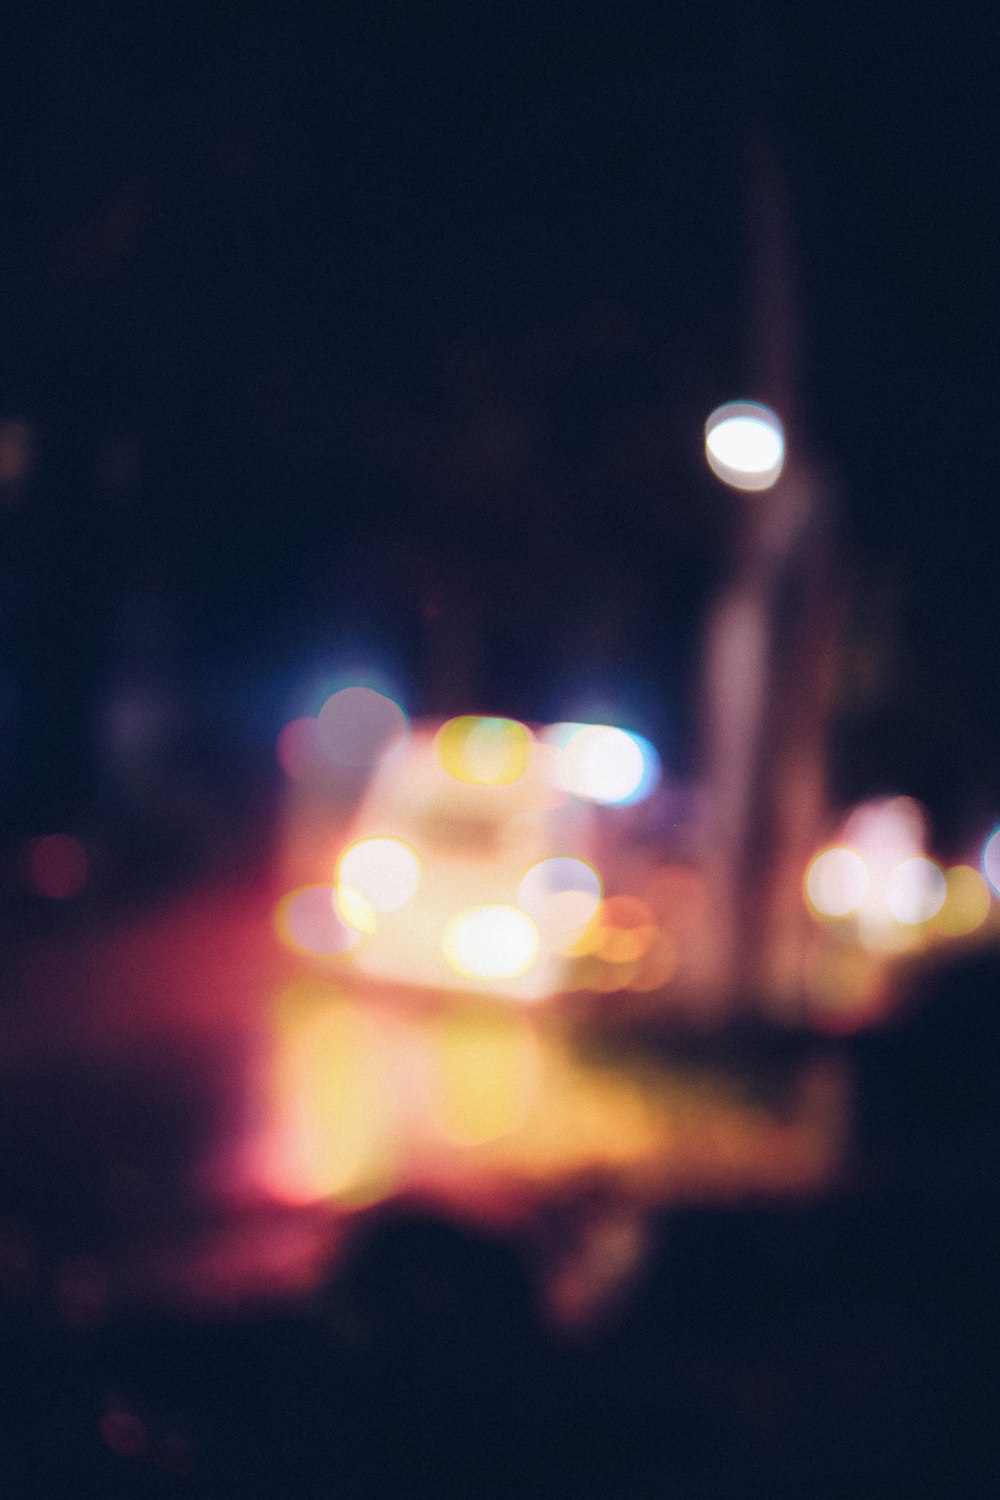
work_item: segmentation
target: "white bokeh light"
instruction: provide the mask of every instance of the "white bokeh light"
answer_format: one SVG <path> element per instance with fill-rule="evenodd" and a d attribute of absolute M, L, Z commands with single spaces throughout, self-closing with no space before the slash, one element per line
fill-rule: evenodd
<path fill-rule="evenodd" d="M 843 917 L 857 911 L 863 903 L 870 887 L 870 872 L 863 858 L 853 849 L 838 846 L 824 850 L 810 864 L 806 878 L 806 892 L 810 905 L 819 915 L 829 917 Z"/>
<path fill-rule="evenodd" d="M 931 860 L 923 856 L 915 856 L 900 863 L 890 872 L 885 889 L 885 903 L 894 918 L 904 925 L 916 926 L 931 919 L 942 909 L 947 892 L 946 880 L 940 868 Z"/>
<path fill-rule="evenodd" d="M 556 856 L 539 861 L 526 872 L 518 887 L 518 903 L 535 921 L 544 940 L 558 951 L 576 942 L 599 909 L 602 892 L 601 879 L 594 868 L 579 858 Z"/>
<path fill-rule="evenodd" d="M 463 978 L 482 981 L 514 978 L 526 973 L 536 961 L 541 946 L 538 928 L 530 916 L 514 907 L 498 905 L 473 908 L 459 914 L 448 925 L 443 936 L 443 953 L 450 967 Z"/>
<path fill-rule="evenodd" d="M 403 709 L 387 695 L 362 686 L 340 689 L 328 698 L 317 715 L 315 733 L 319 749 L 330 765 L 344 772 L 370 773 L 383 758 L 399 749 L 406 742 L 410 724 Z"/>
<path fill-rule="evenodd" d="M 757 491 L 770 488 L 781 474 L 785 455 L 785 442 L 782 424 L 776 414 L 764 405 L 748 402 L 734 402 L 716 409 L 707 420 L 705 428 L 706 459 L 713 472 L 728 485 L 747 491 Z"/>
<path fill-rule="evenodd" d="M 1000 827 L 991 834 L 985 843 L 982 856 L 982 869 L 993 891 L 1000 895 Z"/>
<path fill-rule="evenodd" d="M 604 805 L 624 805 L 639 801 L 653 790 L 659 778 L 659 759 L 653 746 L 641 736 L 612 726 L 599 725 L 558 724 L 552 727 L 545 738 L 559 749 L 557 780 L 561 789 L 585 800 Z"/>
<path fill-rule="evenodd" d="M 400 909 L 412 899 L 420 883 L 421 861 L 415 850 L 402 840 L 385 836 L 361 840 L 349 846 L 342 854 L 338 864 L 337 877 L 340 886 L 359 892 L 376 912 L 390 912 Z"/>

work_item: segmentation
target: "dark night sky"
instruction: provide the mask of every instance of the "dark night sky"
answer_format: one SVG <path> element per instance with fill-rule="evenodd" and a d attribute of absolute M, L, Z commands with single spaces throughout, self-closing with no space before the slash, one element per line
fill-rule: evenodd
<path fill-rule="evenodd" d="M 851 793 L 889 785 L 921 795 L 955 824 L 965 806 L 1000 807 L 996 594 L 1000 536 L 990 464 L 998 330 L 993 226 L 995 47 L 986 8 L 952 15 L 848 0 L 829 13 L 726 2 L 709 8 L 630 4 L 507 8 L 308 5 L 40 8 L 6 50 L 0 278 L 0 418 L 25 418 L 35 434 L 34 474 L 4 511 L 3 604 L 22 747 L 41 744 L 67 701 L 82 737 L 88 698 L 120 648 L 127 598 L 172 597 L 192 672 L 289 675 L 325 640 L 395 653 L 419 709 L 426 612 L 457 607 L 471 577 L 489 618 L 477 679 L 483 706 L 539 718 L 565 710 L 560 687 L 577 675 L 624 680 L 652 730 L 681 719 L 699 618 L 718 567 L 725 504 L 703 472 L 699 436 L 706 411 L 746 386 L 747 168 L 755 140 L 769 140 L 789 197 L 805 329 L 804 428 L 840 488 L 857 569 L 856 633 L 876 664 L 846 712 L 840 775 Z"/>

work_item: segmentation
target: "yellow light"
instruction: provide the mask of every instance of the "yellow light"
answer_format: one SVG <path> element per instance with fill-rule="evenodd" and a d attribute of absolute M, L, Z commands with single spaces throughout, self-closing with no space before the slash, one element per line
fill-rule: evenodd
<path fill-rule="evenodd" d="M 560 724 L 548 731 L 547 738 L 559 748 L 557 776 L 561 789 L 585 800 L 604 805 L 626 805 L 640 800 L 651 792 L 659 779 L 659 759 L 653 746 L 641 736 L 611 726 Z"/>
<path fill-rule="evenodd" d="M 885 1002 L 878 977 L 879 971 L 865 950 L 855 945 L 827 944 L 815 954 L 811 963 L 810 988 L 815 1021 L 825 1031 L 836 1034 L 850 1034 L 878 1020 Z"/>
<path fill-rule="evenodd" d="M 705 433 L 706 458 L 710 468 L 726 485 L 746 491 L 758 491 L 771 488 L 780 476 L 784 464 L 785 444 L 782 425 L 775 412 L 757 403 L 738 402 L 725 405 L 714 411 L 706 422 Z"/>
<path fill-rule="evenodd" d="M 361 941 L 361 933 L 344 924 L 334 907 L 335 891 L 330 885 L 309 885 L 286 894 L 277 905 L 274 915 L 274 928 L 281 942 L 295 952 L 317 957 L 332 957 L 351 950 Z"/>
<path fill-rule="evenodd" d="M 434 1033 L 441 1086 L 434 1103 L 441 1131 L 457 1145 L 470 1146 L 492 1141 L 510 1133 L 523 1121 L 537 1086 L 539 1071 L 539 1046 L 521 1015 L 471 1015 L 449 1011 L 441 1020 Z"/>
<path fill-rule="evenodd" d="M 633 961 L 619 964 L 611 961 L 595 959 L 587 979 L 586 987 L 598 993 L 607 994 L 616 993 L 630 987 L 638 972 L 638 964 Z"/>
<path fill-rule="evenodd" d="M 472 980 L 489 980 L 515 978 L 527 973 L 538 957 L 540 940 L 538 928 L 530 916 L 514 907 L 499 905 L 472 908 L 457 915 L 446 927 L 443 939 L 443 953 L 450 967 L 462 977 Z"/>
<path fill-rule="evenodd" d="M 944 903 L 947 889 L 944 874 L 933 861 L 923 856 L 915 856 L 900 863 L 891 872 L 886 883 L 885 894 L 886 905 L 894 918 L 904 925 L 918 926 L 936 916 Z"/>
<path fill-rule="evenodd" d="M 534 738 L 526 726 L 510 719 L 473 716 L 463 716 L 450 720 L 441 727 L 435 739 L 435 746 L 439 762 L 451 776 L 462 782 L 487 786 L 509 785 L 519 780 L 528 768 Z"/>
<path fill-rule="evenodd" d="M 352 886 L 341 883 L 335 888 L 334 899 L 334 908 L 341 920 L 359 933 L 371 935 L 377 931 L 377 921 L 375 909 L 364 894 Z"/>
<path fill-rule="evenodd" d="M 538 862 L 527 871 L 518 888 L 518 903 L 534 919 L 545 943 L 556 951 L 563 951 L 577 942 L 598 910 L 602 892 L 601 880 L 596 871 L 584 861 L 573 857 L 551 857 Z"/>
<path fill-rule="evenodd" d="M 391 1186 L 394 1154 L 391 1098 L 382 1051 L 378 1018 L 367 1015 L 335 994 L 314 993 L 304 986 L 291 986 L 279 995 L 275 1009 L 276 1032 L 271 1087 L 272 1120 L 263 1147 L 262 1167 L 267 1187 L 287 1202 L 308 1202 L 334 1194 L 354 1206 L 378 1200 Z"/>
<path fill-rule="evenodd" d="M 369 772 L 388 755 L 401 747 L 408 734 L 408 719 L 402 708 L 388 696 L 364 687 L 349 687 L 334 693 L 322 706 L 316 721 L 316 737 L 322 753 L 332 765 L 344 771 Z"/>
<path fill-rule="evenodd" d="M 413 847 L 398 838 L 376 837 L 356 841 L 341 854 L 337 869 L 338 884 L 361 894 L 375 912 L 389 912 L 399 910 L 411 900 L 419 887 L 421 875 L 421 861 Z M 347 896 L 349 911 L 354 898 Z"/>
<path fill-rule="evenodd" d="M 604 961 L 613 964 L 633 964 L 645 954 L 657 937 L 657 929 L 649 924 L 630 928 L 602 927 L 596 935 L 594 950 Z"/>
<path fill-rule="evenodd" d="M 813 859 L 807 871 L 805 885 L 807 898 L 811 907 L 819 916 L 835 918 L 849 916 L 862 906 L 870 886 L 870 872 L 863 858 L 855 850 L 837 845 L 824 851 Z"/>
<path fill-rule="evenodd" d="M 989 886 L 976 869 L 966 865 L 959 865 L 951 868 L 945 873 L 946 891 L 944 902 L 935 919 L 935 927 L 946 935 L 956 937 L 967 935 L 981 926 L 987 920 L 992 904 Z"/>

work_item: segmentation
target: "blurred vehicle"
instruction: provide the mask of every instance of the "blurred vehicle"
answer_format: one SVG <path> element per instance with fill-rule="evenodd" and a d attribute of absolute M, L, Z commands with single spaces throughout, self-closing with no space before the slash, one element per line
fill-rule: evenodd
<path fill-rule="evenodd" d="M 558 725 L 536 732 L 512 720 L 465 715 L 441 724 L 419 724 L 377 765 L 351 823 L 336 866 L 335 908 L 342 922 L 362 936 L 349 958 L 359 974 L 382 981 L 437 989 L 474 991 L 530 1002 L 564 989 L 572 955 L 598 912 L 603 882 L 593 862 L 596 848 L 595 805 L 633 801 L 653 784 L 655 752 L 638 737 L 608 726 Z"/>
<path fill-rule="evenodd" d="M 595 860 L 608 837 L 595 810 L 642 800 L 658 779 L 657 753 L 641 736 L 601 724 L 557 724 L 534 730 L 511 719 L 473 715 L 414 724 L 390 722 L 388 737 L 369 739 L 370 766 L 355 780 L 347 812 L 322 794 L 337 778 L 336 757 L 347 743 L 358 744 L 356 702 L 347 735 L 319 742 L 319 761 L 313 757 L 312 785 L 290 804 L 288 838 L 298 870 L 329 882 L 291 890 L 279 908 L 279 931 L 291 948 L 336 961 L 362 979 L 432 990 L 460 990 L 531 1002 L 565 990 L 571 965 L 603 905 L 603 877 Z"/>

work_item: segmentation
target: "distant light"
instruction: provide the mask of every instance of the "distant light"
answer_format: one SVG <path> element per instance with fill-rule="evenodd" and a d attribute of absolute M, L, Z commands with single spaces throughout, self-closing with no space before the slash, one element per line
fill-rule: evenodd
<path fill-rule="evenodd" d="M 946 894 L 944 902 L 935 919 L 935 927 L 948 936 L 964 936 L 974 931 L 984 923 L 989 915 L 992 903 L 990 889 L 980 873 L 969 865 L 959 865 L 948 869 L 945 875 Z"/>
<path fill-rule="evenodd" d="M 361 772 L 371 771 L 388 754 L 400 747 L 408 732 L 408 719 L 402 708 L 390 697 L 365 687 L 349 687 L 334 693 L 323 705 L 317 717 L 316 736 L 322 752 L 332 765 L 342 770 Z"/>
<path fill-rule="evenodd" d="M 987 840 L 983 850 L 982 859 L 982 867 L 984 873 L 995 893 L 1000 894 L 1000 827 Z"/>
<path fill-rule="evenodd" d="M 317 736 L 317 720 L 313 717 L 299 717 L 288 722 L 279 733 L 276 745 L 276 754 L 280 767 L 290 779 L 301 782 L 317 780 L 330 770 Z"/>
<path fill-rule="evenodd" d="M 0 498 L 6 499 L 11 497 L 11 493 L 29 477 L 32 462 L 34 443 L 34 434 L 30 425 L 20 418 L 8 418 L 0 422 Z"/>
<path fill-rule="evenodd" d="M 330 957 L 352 950 L 361 940 L 361 933 L 349 926 L 339 917 L 334 905 L 335 891 L 331 885 L 310 885 L 288 893 L 277 905 L 274 916 L 274 928 L 281 942 L 293 951 L 316 957 Z"/>
<path fill-rule="evenodd" d="M 805 884 L 807 898 L 811 907 L 819 916 L 835 918 L 850 915 L 861 907 L 869 890 L 871 879 L 868 867 L 864 859 L 853 849 L 838 846 L 826 849 L 814 858 L 807 871 Z"/>
<path fill-rule="evenodd" d="M 514 978 L 526 973 L 536 961 L 540 946 L 539 930 L 530 916 L 514 907 L 498 905 L 472 908 L 454 917 L 445 930 L 442 950 L 450 967 L 460 976 L 472 980 L 490 980 Z"/>
<path fill-rule="evenodd" d="M 815 952 L 810 968 L 810 984 L 813 1022 L 825 1032 L 834 1035 L 849 1035 L 871 1025 L 882 1017 L 887 994 L 879 982 L 877 966 L 872 963 L 869 944 L 863 947 L 853 944 L 827 944 Z"/>
<path fill-rule="evenodd" d="M 475 716 L 463 716 L 449 720 L 441 727 L 435 739 L 435 746 L 440 763 L 456 780 L 479 785 L 508 785 L 520 779 L 527 769 L 530 762 L 533 740 L 532 732 L 524 725 L 511 719 Z"/>
<path fill-rule="evenodd" d="M 108 1293 L 108 1280 L 106 1272 L 100 1261 L 89 1256 L 72 1255 L 60 1258 L 55 1268 L 55 1294 L 60 1322 L 79 1331 L 94 1329 L 103 1322 L 107 1311 Z"/>
<path fill-rule="evenodd" d="M 551 857 L 538 862 L 527 871 L 518 888 L 518 903 L 534 919 L 545 942 L 551 947 L 559 951 L 578 941 L 599 908 L 602 892 L 602 882 L 596 871 L 584 861 L 573 857 Z"/>
<path fill-rule="evenodd" d="M 728 485 L 746 491 L 758 491 L 770 488 L 781 474 L 785 453 L 785 441 L 781 421 L 771 409 L 757 403 L 738 402 L 727 404 L 715 410 L 707 420 L 705 428 L 705 445 L 707 462 L 714 473 Z"/>
<path fill-rule="evenodd" d="M 653 913 L 647 902 L 631 896 L 617 895 L 604 900 L 600 909 L 599 924 L 592 946 L 594 953 L 606 962 L 615 965 L 634 964 L 648 952 L 660 934 Z"/>
<path fill-rule="evenodd" d="M 395 911 L 406 905 L 416 893 L 421 879 L 421 861 L 416 851 L 407 842 L 391 837 L 375 837 L 358 841 L 348 847 L 341 856 L 337 868 L 338 884 L 359 891 L 377 913 Z"/>
<path fill-rule="evenodd" d="M 56 833 L 41 837 L 30 846 L 27 861 L 28 882 L 37 893 L 50 899 L 63 900 L 76 896 L 84 887 L 88 874 L 88 858 L 82 845 L 69 835 Z"/>
<path fill-rule="evenodd" d="M 561 724 L 552 727 L 545 737 L 559 748 L 557 779 L 562 789 L 582 799 L 603 805 L 627 805 L 643 799 L 654 789 L 660 774 L 659 759 L 653 746 L 641 736 L 612 726 Z"/>
<path fill-rule="evenodd" d="M 103 1441 L 118 1456 L 128 1458 L 137 1457 L 146 1451 L 148 1440 L 147 1428 L 141 1417 L 130 1411 L 116 1406 L 106 1411 L 98 1423 L 98 1430 Z"/>
<path fill-rule="evenodd" d="M 902 862 L 893 869 L 888 878 L 885 889 L 886 904 L 894 918 L 905 925 L 918 925 L 933 918 L 943 907 L 947 891 L 946 880 L 940 868 L 931 860 L 923 856 L 915 856 Z"/>
<path fill-rule="evenodd" d="M 844 843 L 861 854 L 872 870 L 883 874 L 905 859 L 918 854 L 925 847 L 928 831 L 928 817 L 922 805 L 910 797 L 897 796 L 869 800 L 855 807 L 846 820 L 841 835 Z"/>

